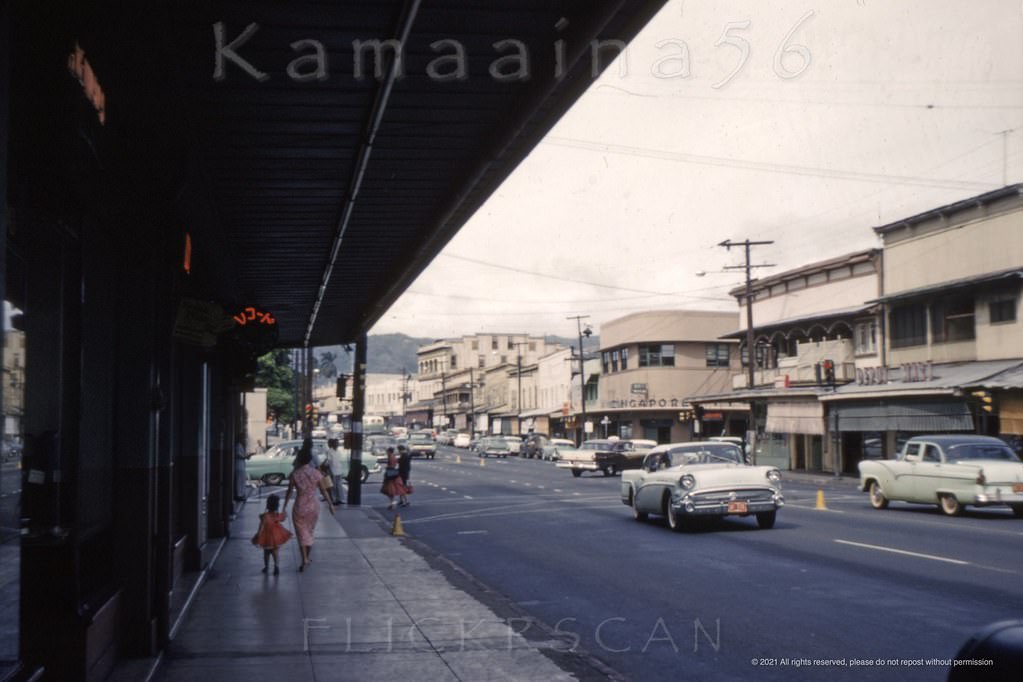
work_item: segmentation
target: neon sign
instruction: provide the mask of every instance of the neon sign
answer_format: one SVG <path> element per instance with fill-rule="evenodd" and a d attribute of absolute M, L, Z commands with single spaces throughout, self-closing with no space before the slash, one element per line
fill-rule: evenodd
<path fill-rule="evenodd" d="M 233 319 L 237 322 L 238 326 L 244 327 L 252 323 L 258 325 L 273 326 L 277 324 L 275 319 L 271 313 L 259 310 L 251 306 L 246 308 L 237 314 L 233 315 Z"/>
<path fill-rule="evenodd" d="M 76 41 L 74 50 L 68 57 L 67 63 L 68 71 L 78 82 L 88 100 L 96 112 L 100 125 L 105 124 L 105 94 L 81 46 Z"/>

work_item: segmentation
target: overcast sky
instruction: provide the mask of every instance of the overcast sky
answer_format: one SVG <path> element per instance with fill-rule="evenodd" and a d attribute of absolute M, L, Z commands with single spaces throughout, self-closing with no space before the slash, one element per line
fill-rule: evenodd
<path fill-rule="evenodd" d="M 719 2 L 671 0 L 630 45 L 625 57 L 608 69 L 372 330 L 440 338 L 487 332 L 575 335 L 574 315 L 587 315 L 597 332 L 601 323 L 639 310 L 666 308 L 738 310 L 726 291 L 744 281 L 741 272 L 722 269 L 741 262 L 741 251 L 717 247 L 722 240 L 773 240 L 775 244 L 754 249 L 753 262 L 777 266 L 754 271 L 759 277 L 880 244 L 870 228 L 1023 179 L 1023 2 L 1019 0 L 847 0 L 772 2 Z M 689 53 L 688 76 L 679 57 L 683 42 Z"/>

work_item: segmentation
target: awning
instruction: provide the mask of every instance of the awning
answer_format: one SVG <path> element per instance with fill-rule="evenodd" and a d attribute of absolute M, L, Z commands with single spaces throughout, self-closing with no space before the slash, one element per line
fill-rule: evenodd
<path fill-rule="evenodd" d="M 770 433 L 785 433 L 819 435 L 824 435 L 824 424 L 823 405 L 816 401 L 810 401 L 790 402 L 781 401 L 767 403 L 767 412 L 766 431 Z"/>
<path fill-rule="evenodd" d="M 998 410 L 999 408 L 1000 429 L 1001 433 L 1023 435 L 1023 395 L 1002 395 L 999 399 Z"/>
<path fill-rule="evenodd" d="M 958 400 L 945 401 L 889 402 L 885 401 L 855 404 L 831 404 L 829 412 L 829 426 L 832 431 L 890 431 L 923 432 L 974 431 L 973 418 L 966 403 Z"/>

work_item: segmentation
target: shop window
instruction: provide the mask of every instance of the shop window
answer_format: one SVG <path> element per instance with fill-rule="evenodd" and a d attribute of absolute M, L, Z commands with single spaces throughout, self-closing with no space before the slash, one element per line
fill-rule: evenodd
<path fill-rule="evenodd" d="M 974 302 L 972 298 L 961 297 L 955 298 L 941 299 L 932 303 L 930 308 L 932 341 L 936 343 L 970 340 L 975 338 L 974 309 Z"/>
<path fill-rule="evenodd" d="M 1017 312 L 1018 304 L 1016 295 L 1001 295 L 992 299 L 989 303 L 989 319 L 992 324 L 1015 322 L 1017 318 Z"/>
<path fill-rule="evenodd" d="M 639 367 L 675 366 L 674 349 L 674 344 L 650 344 L 639 346 Z"/>
<path fill-rule="evenodd" d="M 728 344 L 720 343 L 708 343 L 705 350 L 706 358 L 706 366 L 714 368 L 725 368 L 729 367 L 729 348 Z"/>
<path fill-rule="evenodd" d="M 923 304 L 914 303 L 895 306 L 890 313 L 891 340 L 892 348 L 899 348 L 926 344 L 927 340 L 926 317 L 928 312 Z"/>

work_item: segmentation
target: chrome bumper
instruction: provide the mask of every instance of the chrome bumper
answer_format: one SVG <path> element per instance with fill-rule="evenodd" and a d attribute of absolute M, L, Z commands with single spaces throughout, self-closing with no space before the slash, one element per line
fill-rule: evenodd
<path fill-rule="evenodd" d="M 596 463 L 592 461 L 568 461 L 560 460 L 556 463 L 556 467 L 560 468 L 575 469 L 594 471 L 598 470 L 598 467 Z"/>
<path fill-rule="evenodd" d="M 780 491 L 760 490 L 756 491 L 738 491 L 707 493 L 686 494 L 677 500 L 672 500 L 671 504 L 676 514 L 689 515 L 728 515 L 732 514 L 745 515 L 772 511 L 784 507 L 784 497 Z M 746 512 L 730 512 L 728 508 L 730 502 L 744 502 L 746 506 Z"/>

